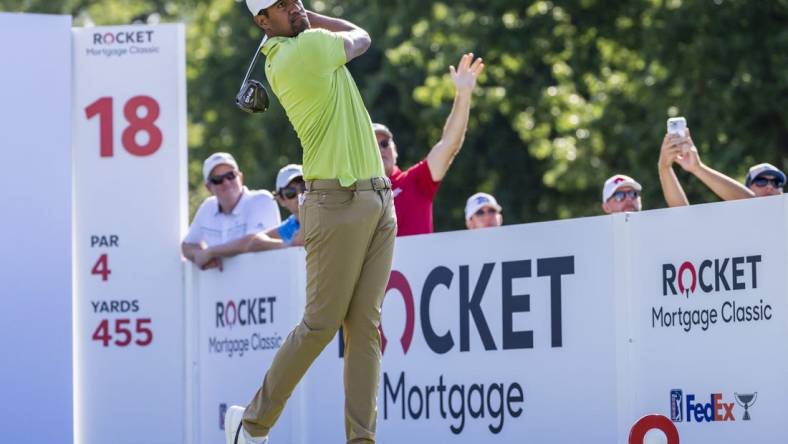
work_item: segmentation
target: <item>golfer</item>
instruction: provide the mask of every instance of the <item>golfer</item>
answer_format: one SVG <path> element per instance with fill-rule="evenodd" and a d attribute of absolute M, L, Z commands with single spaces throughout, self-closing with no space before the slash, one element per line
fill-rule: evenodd
<path fill-rule="evenodd" d="M 367 52 L 371 42 L 367 32 L 352 23 L 306 11 L 300 0 L 246 0 L 255 22 L 269 37 L 261 52 L 267 57 L 265 73 L 272 89 L 285 110 L 303 146 L 303 171 L 307 190 L 299 209 L 306 252 L 307 281 L 305 315 L 277 352 L 260 388 L 245 410 L 237 406 L 229 408 L 224 421 L 228 443 L 266 443 L 268 435 L 297 384 L 313 361 L 343 325 L 345 334 L 344 373 L 346 439 L 348 443 L 374 443 L 381 354 L 378 328 L 382 303 L 391 268 L 396 226 L 390 182 L 386 177 L 370 118 L 354 81 L 344 64 Z"/>

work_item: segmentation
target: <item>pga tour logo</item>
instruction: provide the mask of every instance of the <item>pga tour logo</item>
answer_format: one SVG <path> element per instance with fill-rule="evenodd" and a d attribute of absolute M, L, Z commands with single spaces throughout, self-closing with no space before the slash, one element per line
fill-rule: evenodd
<path fill-rule="evenodd" d="M 744 421 L 751 421 L 749 410 L 757 399 L 757 392 L 749 393 L 734 393 L 735 402 L 727 402 L 721 393 L 711 393 L 706 403 L 704 399 L 698 399 L 695 394 L 687 394 L 686 399 L 682 389 L 673 389 L 670 393 L 670 419 L 675 422 L 699 423 L 736 421 L 737 419 L 734 413 L 734 407 L 736 403 L 744 409 L 744 414 L 740 419 Z"/>

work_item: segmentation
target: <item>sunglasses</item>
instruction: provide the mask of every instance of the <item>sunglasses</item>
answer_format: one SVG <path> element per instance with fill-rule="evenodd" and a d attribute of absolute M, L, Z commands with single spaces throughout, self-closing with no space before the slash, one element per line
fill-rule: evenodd
<path fill-rule="evenodd" d="M 494 208 L 490 207 L 483 207 L 485 208 L 481 208 L 474 213 L 476 216 L 481 217 L 485 215 L 493 215 L 498 214 L 498 210 Z"/>
<path fill-rule="evenodd" d="M 633 200 L 639 197 L 640 192 L 636 190 L 629 190 L 627 191 L 617 191 L 613 193 L 612 198 L 618 202 L 622 202 L 626 198 Z"/>
<path fill-rule="evenodd" d="M 296 197 L 305 191 L 305 186 L 302 182 L 298 184 L 293 186 L 288 186 L 279 190 L 279 194 L 281 198 L 288 199 L 292 199 Z"/>
<path fill-rule="evenodd" d="M 391 144 L 391 139 L 384 139 L 380 141 L 379 140 L 378 144 L 380 148 L 387 149 Z"/>
<path fill-rule="evenodd" d="M 774 188 L 781 188 L 784 186 L 784 182 L 778 178 L 773 178 L 757 177 L 751 183 L 760 188 L 765 187 L 770 183 L 772 184 Z"/>
<path fill-rule="evenodd" d="M 236 179 L 237 175 L 237 171 L 230 171 L 226 173 L 218 176 L 213 176 L 209 177 L 208 181 L 214 185 L 220 185 L 226 180 L 232 181 Z"/>

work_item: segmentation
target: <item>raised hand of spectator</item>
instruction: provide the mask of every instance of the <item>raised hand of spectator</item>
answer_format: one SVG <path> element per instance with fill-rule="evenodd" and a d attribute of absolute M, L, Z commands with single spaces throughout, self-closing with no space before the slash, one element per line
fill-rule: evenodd
<path fill-rule="evenodd" d="M 682 155 L 682 149 L 679 143 L 681 138 L 673 134 L 666 134 L 663 139 L 658 162 L 659 169 L 667 169 L 671 168 L 673 163 Z"/>
<path fill-rule="evenodd" d="M 687 198 L 672 166 L 674 162 L 679 163 L 683 158 L 686 151 L 684 146 L 685 142 L 683 137 L 673 134 L 666 134 L 663 139 L 658 164 L 658 170 L 660 182 L 665 200 L 669 207 L 676 207 L 690 205 Z"/>
<path fill-rule="evenodd" d="M 479 76 L 482 72 L 485 66 L 481 57 L 474 60 L 474 53 L 467 53 L 462 56 L 457 68 L 450 66 L 450 73 L 458 93 L 468 93 L 472 92 L 476 85 Z"/>
<path fill-rule="evenodd" d="M 681 154 L 675 161 L 686 171 L 695 174 L 698 172 L 702 165 L 697 148 L 692 140 L 689 128 L 686 128 L 687 135 L 684 137 L 674 135 L 677 146 L 679 146 L 681 150 Z"/>

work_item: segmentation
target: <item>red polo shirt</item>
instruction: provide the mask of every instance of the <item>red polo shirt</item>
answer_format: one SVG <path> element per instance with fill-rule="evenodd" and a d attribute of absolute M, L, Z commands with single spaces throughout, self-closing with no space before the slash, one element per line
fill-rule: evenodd
<path fill-rule="evenodd" d="M 390 178 L 391 179 L 398 225 L 397 236 L 404 236 L 429 233 L 433 233 L 433 221 L 432 204 L 440 183 L 433 180 L 426 160 L 425 159 L 403 172 L 396 165 Z"/>

